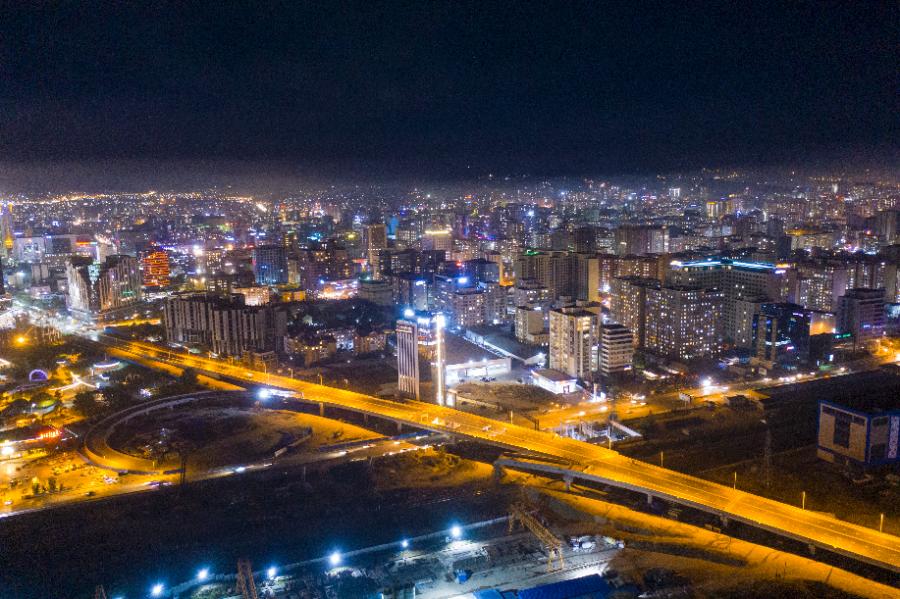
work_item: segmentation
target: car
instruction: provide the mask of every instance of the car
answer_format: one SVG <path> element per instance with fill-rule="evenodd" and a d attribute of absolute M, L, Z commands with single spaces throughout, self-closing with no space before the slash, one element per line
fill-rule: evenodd
<path fill-rule="evenodd" d="M 92 497 L 96 496 L 96 491 L 90 490 L 91 491 L 87 491 L 84 495 L 86 497 Z"/>

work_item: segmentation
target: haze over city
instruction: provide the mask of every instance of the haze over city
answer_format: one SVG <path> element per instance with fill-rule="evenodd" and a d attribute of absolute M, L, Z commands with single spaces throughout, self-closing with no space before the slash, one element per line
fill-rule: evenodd
<path fill-rule="evenodd" d="M 889 598 L 900 594 L 900 188 L 896 37 L 899 5 L 888 2 L 625 3 L 569 2 L 100 3 L 86 2 L 4 4 L 0 15 L 0 598 L 480 599 L 690 597 Z"/>

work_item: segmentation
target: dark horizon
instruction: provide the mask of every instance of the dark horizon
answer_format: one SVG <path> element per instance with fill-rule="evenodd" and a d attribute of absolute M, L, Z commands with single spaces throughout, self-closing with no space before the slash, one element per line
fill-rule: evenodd
<path fill-rule="evenodd" d="M 157 2 L 146 6 L 68 4 L 31 7 L 6 5 L 0 25 L 0 71 L 5 82 L 0 95 L 0 163 L 77 166 L 107 172 L 100 164 L 229 163 L 275 165 L 312 176 L 474 178 L 488 174 L 533 176 L 643 174 L 710 167 L 891 165 L 898 163 L 897 76 L 893 26 L 899 14 L 896 3 L 690 3 L 680 6 L 579 3 L 517 4 L 390 4 L 218 5 Z"/>

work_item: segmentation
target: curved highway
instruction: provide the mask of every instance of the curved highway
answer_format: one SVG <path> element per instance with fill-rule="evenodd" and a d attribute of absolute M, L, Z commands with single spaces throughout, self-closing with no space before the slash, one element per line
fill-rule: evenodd
<path fill-rule="evenodd" d="M 181 367 L 188 367 L 246 382 L 299 392 L 308 400 L 377 416 L 429 430 L 461 436 L 509 449 L 540 454 L 568 463 L 560 471 L 665 498 L 731 519 L 748 523 L 814 545 L 900 572 L 900 538 L 839 520 L 828 515 L 810 511 L 632 459 L 602 447 L 511 424 L 505 424 L 483 417 L 428 403 L 390 401 L 353 392 L 261 372 L 194 355 L 175 352 L 153 344 L 125 340 L 101 335 L 98 341 L 124 358 L 135 357 Z"/>

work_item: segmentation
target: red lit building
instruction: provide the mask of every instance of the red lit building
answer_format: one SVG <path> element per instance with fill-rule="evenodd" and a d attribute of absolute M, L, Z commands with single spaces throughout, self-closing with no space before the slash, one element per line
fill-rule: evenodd
<path fill-rule="evenodd" d="M 142 261 L 143 279 L 143 286 L 153 288 L 160 288 L 169 286 L 169 279 L 170 271 L 168 254 L 164 250 L 158 249 L 144 256 Z"/>

